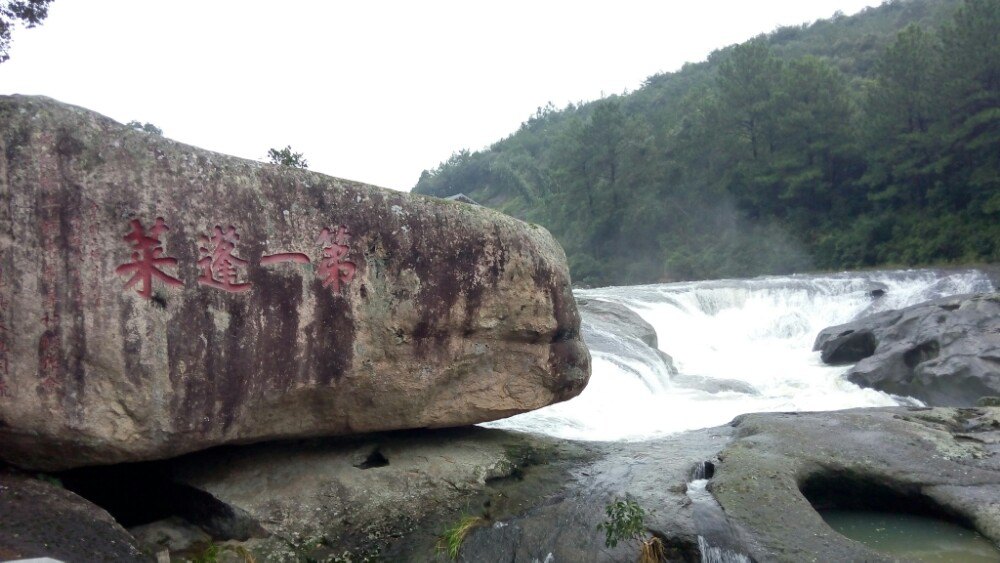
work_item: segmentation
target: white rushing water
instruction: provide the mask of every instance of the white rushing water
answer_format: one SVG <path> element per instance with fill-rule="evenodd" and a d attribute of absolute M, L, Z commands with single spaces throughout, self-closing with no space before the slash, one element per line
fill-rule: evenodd
<path fill-rule="evenodd" d="M 569 439 L 596 440 L 641 440 L 672 433 L 724 424 L 742 413 L 772 411 L 810 411 L 904 404 L 915 401 L 856 386 L 844 378 L 847 367 L 826 367 L 812 348 L 817 333 L 826 327 L 850 321 L 860 315 L 908 306 L 937 297 L 994 290 L 988 276 L 976 271 L 946 272 L 924 270 L 841 274 L 821 276 L 792 276 L 603 288 L 576 291 L 577 297 L 615 302 L 631 308 L 656 329 L 660 350 L 673 357 L 678 374 L 672 375 L 654 351 L 642 359 L 592 351 L 593 376 L 584 392 L 569 401 L 492 423 L 485 426 L 541 433 Z M 737 381 L 755 388 L 756 394 L 735 391 L 709 392 L 692 387 L 688 375 Z M 869 292 L 881 283 L 887 293 L 875 300 Z"/>

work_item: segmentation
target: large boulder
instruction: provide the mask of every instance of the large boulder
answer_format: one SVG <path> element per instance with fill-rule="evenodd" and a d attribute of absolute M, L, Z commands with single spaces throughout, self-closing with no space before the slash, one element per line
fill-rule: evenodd
<path fill-rule="evenodd" d="M 0 96 L 0 364 L 0 458 L 24 467 L 48 469 L 167 457 L 220 444 L 302 436 L 341 435 L 402 428 L 458 426 L 501 418 L 571 398 L 581 391 L 589 378 L 589 355 L 579 336 L 579 321 L 563 251 L 546 230 L 481 207 L 404 194 L 289 167 L 264 164 L 211 153 L 128 128 L 95 113 L 38 97 Z"/>
<path fill-rule="evenodd" d="M 911 396 L 935 406 L 975 406 L 980 398 L 1000 395 L 1000 294 L 980 294 L 941 298 L 899 310 L 884 312 L 823 330 L 818 336 L 814 348 L 821 351 L 822 360 L 832 364 L 859 362 L 847 372 L 848 379 L 857 384 L 899 395 Z"/>

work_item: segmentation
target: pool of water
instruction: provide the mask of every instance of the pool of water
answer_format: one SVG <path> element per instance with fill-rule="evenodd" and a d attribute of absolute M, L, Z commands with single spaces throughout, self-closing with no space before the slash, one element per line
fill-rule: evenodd
<path fill-rule="evenodd" d="M 908 561 L 952 563 L 958 561 L 965 563 L 1000 562 L 1000 549 L 977 532 L 946 521 L 911 514 L 852 510 L 827 510 L 819 512 L 827 524 L 842 535 L 866 545 L 874 550 Z"/>

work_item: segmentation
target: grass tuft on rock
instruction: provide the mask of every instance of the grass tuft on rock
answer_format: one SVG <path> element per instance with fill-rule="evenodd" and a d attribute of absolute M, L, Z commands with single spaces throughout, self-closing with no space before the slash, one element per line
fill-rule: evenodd
<path fill-rule="evenodd" d="M 468 534 L 473 528 L 486 524 L 486 519 L 480 516 L 464 516 L 458 523 L 451 527 L 447 528 L 439 539 L 437 546 L 439 550 L 446 551 L 450 559 L 457 560 L 461 545 Z"/>

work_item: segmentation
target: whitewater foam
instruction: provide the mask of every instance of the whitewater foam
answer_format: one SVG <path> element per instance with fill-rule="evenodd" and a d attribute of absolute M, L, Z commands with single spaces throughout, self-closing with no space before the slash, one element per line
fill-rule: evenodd
<path fill-rule="evenodd" d="M 948 295 L 989 291 L 994 288 L 987 275 L 974 270 L 954 272 L 920 270 L 836 274 L 823 276 L 789 276 L 577 290 L 577 297 L 615 302 L 631 308 L 656 329 L 661 350 L 673 357 L 678 374 L 701 378 L 735 380 L 754 387 L 756 394 L 733 391 L 711 392 L 679 383 L 690 378 L 672 376 L 658 354 L 621 356 L 593 352 L 593 375 L 587 388 L 575 399 L 489 424 L 485 426 L 534 432 L 570 439 L 593 440 L 641 440 L 682 431 L 725 424 L 739 414 L 751 412 L 838 410 L 846 408 L 914 404 L 914 400 L 859 387 L 843 378 L 847 367 L 826 367 L 812 347 L 817 332 L 829 326 L 844 323 L 860 315 L 893 309 Z M 872 297 L 882 289 L 884 296 Z"/>

